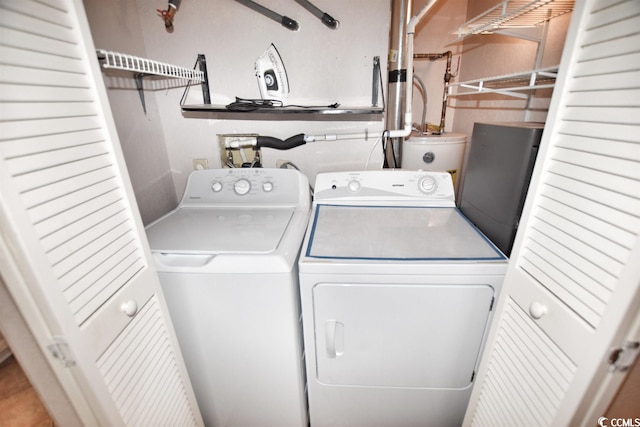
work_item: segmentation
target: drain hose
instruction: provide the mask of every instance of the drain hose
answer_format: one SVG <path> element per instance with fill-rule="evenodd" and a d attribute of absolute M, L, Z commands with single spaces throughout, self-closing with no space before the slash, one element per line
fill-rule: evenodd
<path fill-rule="evenodd" d="M 298 134 L 284 140 L 279 139 L 274 137 L 264 136 L 258 136 L 256 139 L 256 148 L 271 148 L 281 150 L 286 150 L 305 144 L 305 134 Z"/>

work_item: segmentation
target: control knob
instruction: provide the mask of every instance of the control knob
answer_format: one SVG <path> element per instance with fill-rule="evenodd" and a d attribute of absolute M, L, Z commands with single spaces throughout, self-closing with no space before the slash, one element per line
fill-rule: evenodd
<path fill-rule="evenodd" d="M 348 184 L 348 189 L 353 192 L 356 192 L 360 190 L 361 186 L 360 182 L 356 180 L 350 180 Z"/>
<path fill-rule="evenodd" d="M 436 179 L 431 176 L 426 176 L 419 180 L 419 190 L 426 194 L 431 194 L 435 192 L 437 190 L 438 186 Z"/>
<path fill-rule="evenodd" d="M 216 192 L 220 192 L 222 190 L 223 186 L 221 182 L 219 181 L 214 181 L 211 186 L 212 191 Z"/>
<path fill-rule="evenodd" d="M 241 195 L 246 195 L 251 189 L 251 183 L 246 179 L 240 179 L 234 183 L 234 187 L 233 187 L 236 194 Z"/>

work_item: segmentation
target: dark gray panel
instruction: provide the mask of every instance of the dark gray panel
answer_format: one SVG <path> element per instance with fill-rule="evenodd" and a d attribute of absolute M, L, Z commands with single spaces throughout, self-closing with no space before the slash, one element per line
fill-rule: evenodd
<path fill-rule="evenodd" d="M 524 202 L 543 129 L 544 123 L 520 122 L 508 123 L 475 123 L 473 131 L 460 199 L 460 210 L 490 239 L 506 254 L 509 255 Z"/>

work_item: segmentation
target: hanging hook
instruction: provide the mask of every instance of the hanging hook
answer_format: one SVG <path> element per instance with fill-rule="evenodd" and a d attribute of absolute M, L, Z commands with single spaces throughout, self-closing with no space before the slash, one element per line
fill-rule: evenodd
<path fill-rule="evenodd" d="M 165 28 L 167 32 L 172 33 L 174 29 L 173 24 L 173 20 L 176 13 L 180 5 L 181 0 L 169 0 L 168 3 L 167 10 L 157 9 L 158 15 L 162 17 L 165 24 Z"/>

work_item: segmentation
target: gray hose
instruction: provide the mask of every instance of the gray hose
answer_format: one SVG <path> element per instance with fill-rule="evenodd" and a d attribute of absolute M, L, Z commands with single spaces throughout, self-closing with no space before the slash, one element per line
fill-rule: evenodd
<path fill-rule="evenodd" d="M 413 80 L 417 82 L 419 85 L 422 91 L 424 103 L 423 102 L 422 115 L 422 119 L 421 123 L 420 134 L 423 134 L 425 131 L 426 120 L 427 100 L 427 94 L 425 86 L 423 82 L 418 76 L 414 74 L 413 76 Z"/>

